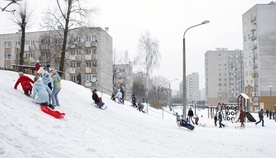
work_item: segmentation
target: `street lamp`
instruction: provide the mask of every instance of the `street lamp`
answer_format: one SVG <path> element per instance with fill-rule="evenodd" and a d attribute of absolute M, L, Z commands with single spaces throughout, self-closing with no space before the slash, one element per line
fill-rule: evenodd
<path fill-rule="evenodd" d="M 270 90 L 270 106 L 271 112 L 273 110 L 272 105 L 272 86 L 271 85 L 269 86 Z M 271 115 L 270 114 L 270 116 L 271 116 Z M 270 118 L 271 120 L 271 117 Z"/>
<path fill-rule="evenodd" d="M 172 108 L 170 107 L 172 107 L 172 103 L 171 96 L 172 96 L 171 93 L 171 88 L 170 83 L 179 79 L 175 79 L 170 81 L 169 82 L 169 108 L 171 112 Z"/>
<path fill-rule="evenodd" d="M 210 21 L 206 20 L 201 23 L 190 27 L 185 30 L 183 37 L 183 118 L 186 118 L 186 66 L 185 51 L 185 36 L 186 32 L 190 29 L 204 24 L 208 24 L 209 22 Z"/>

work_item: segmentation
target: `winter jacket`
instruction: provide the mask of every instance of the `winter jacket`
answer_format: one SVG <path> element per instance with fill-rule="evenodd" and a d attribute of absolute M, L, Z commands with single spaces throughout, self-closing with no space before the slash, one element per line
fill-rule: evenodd
<path fill-rule="evenodd" d="M 52 83 L 50 84 L 53 85 L 51 76 L 52 74 L 48 72 L 45 72 L 43 76 L 42 75 L 42 80 L 44 84 L 49 85 L 47 84 Z M 50 86 L 52 87 L 54 86 Z"/>
<path fill-rule="evenodd" d="M 188 116 L 193 116 L 194 115 L 192 110 L 189 110 L 188 112 Z"/>
<path fill-rule="evenodd" d="M 51 91 L 49 87 L 42 82 L 41 78 L 39 78 L 34 84 L 33 88 L 33 92 L 32 97 L 34 100 L 36 97 L 36 102 L 39 103 L 44 103 L 48 102 L 49 104 L 49 95 L 51 95 Z"/>
<path fill-rule="evenodd" d="M 122 98 L 122 94 L 119 90 L 114 97 L 114 98 L 118 98 L 118 99 Z"/>
<path fill-rule="evenodd" d="M 96 92 L 93 92 L 92 96 L 92 100 L 93 99 L 95 103 L 100 102 L 99 98 Z"/>
<path fill-rule="evenodd" d="M 219 121 L 222 121 L 222 114 L 220 112 L 218 117 L 219 119 Z"/>
<path fill-rule="evenodd" d="M 36 72 L 40 69 L 40 65 L 41 64 L 37 63 L 36 62 L 35 67 Z"/>
<path fill-rule="evenodd" d="M 259 118 L 263 118 L 263 110 L 261 110 L 258 112 Z"/>
<path fill-rule="evenodd" d="M 21 83 L 22 88 L 24 92 L 27 92 L 32 90 L 32 85 L 30 84 L 35 82 L 27 76 L 23 75 L 21 76 L 20 76 L 15 84 L 14 89 L 17 89 L 18 84 Z"/>
<path fill-rule="evenodd" d="M 246 118 L 245 113 L 242 109 L 240 112 L 240 117 L 239 115 L 240 122 L 245 122 L 245 116 Z"/>
<path fill-rule="evenodd" d="M 61 82 L 60 84 L 61 80 L 61 77 L 57 74 L 59 73 L 56 73 L 52 75 L 53 87 L 53 89 L 61 89 Z"/>

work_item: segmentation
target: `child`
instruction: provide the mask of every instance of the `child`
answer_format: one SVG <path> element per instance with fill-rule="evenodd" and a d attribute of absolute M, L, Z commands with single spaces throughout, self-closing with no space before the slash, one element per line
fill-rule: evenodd
<path fill-rule="evenodd" d="M 198 125 L 199 118 L 197 114 L 194 118 L 195 120 L 195 124 Z"/>

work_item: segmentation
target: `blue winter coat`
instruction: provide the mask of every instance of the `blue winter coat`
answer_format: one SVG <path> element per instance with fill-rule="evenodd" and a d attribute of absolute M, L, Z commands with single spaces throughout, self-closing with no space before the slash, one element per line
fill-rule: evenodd
<path fill-rule="evenodd" d="M 52 74 L 48 72 L 45 72 L 43 76 L 42 75 L 42 80 L 44 84 L 49 85 L 47 84 L 51 83 L 51 87 L 53 87 L 52 77 L 51 79 Z"/>
<path fill-rule="evenodd" d="M 36 100 L 36 103 L 44 103 L 48 102 L 49 104 L 49 95 L 51 95 L 51 91 L 49 87 L 43 83 L 41 78 L 40 78 L 34 83 L 32 93 L 33 91 L 32 98 Z"/>
<path fill-rule="evenodd" d="M 119 90 L 114 97 L 114 98 L 118 98 L 118 99 L 122 98 L 122 94 Z"/>

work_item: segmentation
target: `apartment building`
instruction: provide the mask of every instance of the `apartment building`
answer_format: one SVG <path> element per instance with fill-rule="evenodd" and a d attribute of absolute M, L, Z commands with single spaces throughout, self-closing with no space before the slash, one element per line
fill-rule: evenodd
<path fill-rule="evenodd" d="M 187 99 L 187 103 L 190 104 L 196 104 L 199 99 L 199 74 L 197 72 L 193 72 L 195 73 L 189 74 L 187 75 L 186 80 L 186 90 L 187 94 L 186 95 Z"/>
<path fill-rule="evenodd" d="M 218 105 L 219 102 L 226 103 L 236 103 L 236 97 L 242 92 L 243 82 L 243 77 L 242 54 L 242 50 L 229 50 L 226 48 L 218 48 L 213 51 L 207 51 L 205 54 L 205 88 L 206 104 L 214 106 Z"/>
<path fill-rule="evenodd" d="M 252 106 L 250 110 L 255 111 L 260 109 L 260 108 L 272 110 L 275 110 L 276 98 L 275 99 L 276 93 L 276 32 L 276 2 L 272 2 L 268 4 L 257 4 L 251 8 L 246 12 L 242 15 L 243 37 L 244 68 L 244 80 L 245 92 L 251 99 L 251 104 Z"/>
<path fill-rule="evenodd" d="M 121 86 L 124 89 L 125 93 L 125 99 L 130 100 L 133 92 L 132 91 L 133 75 L 132 66 L 129 64 L 116 64 L 118 65 L 114 65 L 113 74 L 113 89 L 115 93 Z"/>
<path fill-rule="evenodd" d="M 70 80 L 84 86 L 91 88 L 97 88 L 104 92 L 108 92 L 112 91 L 112 75 L 113 71 L 112 52 L 112 38 L 106 31 L 99 27 L 95 27 L 91 28 L 78 28 L 71 30 L 68 39 L 65 58 L 65 71 L 63 72 L 63 76 L 66 80 Z M 34 66 L 35 61 L 39 60 L 42 65 L 50 64 L 52 68 L 57 69 L 59 68 L 59 63 L 61 55 L 62 37 L 55 31 L 40 31 L 36 32 L 27 32 L 25 39 L 25 47 L 23 59 L 23 66 Z M 19 57 L 21 34 L 19 33 L 14 33 L 10 34 L 0 34 L 0 67 L 8 68 L 12 68 L 13 65 L 18 65 L 19 61 Z M 61 29 L 59 33 L 62 33 Z"/>

